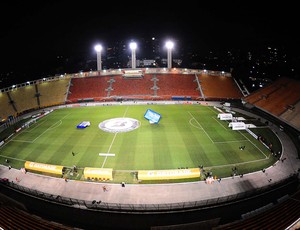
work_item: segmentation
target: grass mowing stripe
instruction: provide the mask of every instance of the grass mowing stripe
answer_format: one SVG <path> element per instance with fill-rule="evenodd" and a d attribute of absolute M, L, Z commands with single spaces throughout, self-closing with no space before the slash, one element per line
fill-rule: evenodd
<path fill-rule="evenodd" d="M 111 143 L 106 153 L 110 153 L 110 151 L 114 142 L 116 137 L 118 133 L 115 133 Z M 102 164 L 101 168 L 104 168 L 105 162 L 106 164 L 107 157 L 106 155 Z"/>
<path fill-rule="evenodd" d="M 270 158 L 266 155 L 265 155 L 263 151 L 259 148 L 258 148 L 256 144 L 255 144 L 247 137 L 240 131 L 239 131 L 241 134 L 242 135 L 247 139 L 248 139 L 250 143 L 254 146 L 256 146 L 254 147 L 260 151 L 258 152 L 260 152 L 267 158 L 265 159 Z"/>
<path fill-rule="evenodd" d="M 3 155 L 0 155 L 1 157 L 11 160 L 13 160 L 25 162 L 26 160 L 21 159 L 7 156 Z"/>
<path fill-rule="evenodd" d="M 119 133 L 117 132 L 116 132 L 110 145 L 108 149 L 107 153 L 110 153 L 110 151 L 117 135 Z M 104 168 L 104 166 L 106 162 L 108 156 L 105 156 L 105 158 L 101 167 L 102 168 Z M 126 116 L 129 106 L 127 106 L 124 115 L 123 113 L 123 118 Z"/>
<path fill-rule="evenodd" d="M 193 115 L 189 112 L 187 112 L 191 115 L 192 119 L 193 117 L 194 119 L 199 126 L 210 140 L 213 144 L 213 141 L 206 131 L 204 129 Z"/>
<path fill-rule="evenodd" d="M 252 140 L 250 136 L 225 128 L 225 122 L 216 120 L 214 116 L 216 112 L 209 107 L 198 105 L 149 105 L 120 106 L 92 106 L 73 108 L 67 108 L 56 110 L 41 119 L 38 127 L 34 128 L 31 133 L 21 132 L 23 136 L 16 136 L 18 140 L 33 140 L 39 136 L 34 143 L 9 141 L 0 149 L 1 157 L 5 156 L 17 159 L 29 160 L 44 163 L 64 165 L 70 167 L 75 164 L 79 167 L 109 167 L 115 170 L 124 170 L 129 171 L 143 169 L 149 170 L 162 169 L 169 169 L 181 167 L 197 167 L 201 165 L 213 167 L 222 166 L 227 167 L 232 164 L 240 164 L 247 169 L 246 165 L 252 168 L 267 164 L 268 160 L 262 161 L 268 151 L 256 140 Z M 97 128 L 100 122 L 108 119 L 120 117 L 120 114 L 140 121 L 141 125 L 138 129 L 125 133 L 107 133 Z M 152 125 L 143 117 L 145 112 L 149 108 L 160 113 L 162 118 L 159 124 Z M 91 126 L 83 130 L 76 129 L 77 124 L 83 121 L 91 121 Z M 99 152 L 106 152 L 108 150 L 117 156 L 108 158 L 104 161 L 104 157 L 99 157 Z M 246 145 L 245 151 L 239 151 L 239 145 Z M 66 116 L 61 124 L 56 123 Z M 73 158 L 72 150 L 77 154 Z M 265 153 L 264 156 L 257 148 Z M 249 138 L 254 144 L 250 143 Z M 47 129 L 48 131 L 41 135 Z M 280 143 L 275 145 L 280 146 Z"/>
<path fill-rule="evenodd" d="M 212 117 L 219 125 L 220 123 L 220 126 L 224 128 L 226 130 L 228 130 L 228 127 L 225 127 L 217 118 L 213 117 Z"/>
<path fill-rule="evenodd" d="M 33 131 L 41 125 L 47 121 L 45 120 L 40 122 L 39 122 L 32 125 L 30 127 L 23 131 L 24 132 L 29 132 Z"/>

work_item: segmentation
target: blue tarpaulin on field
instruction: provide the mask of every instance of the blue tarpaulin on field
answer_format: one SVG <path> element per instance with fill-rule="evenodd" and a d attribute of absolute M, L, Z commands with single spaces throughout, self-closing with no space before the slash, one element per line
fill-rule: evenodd
<path fill-rule="evenodd" d="M 144 117 L 148 120 L 149 120 L 150 123 L 158 123 L 160 121 L 161 117 L 162 116 L 158 113 L 150 109 L 147 109 L 146 114 L 145 112 Z"/>
<path fill-rule="evenodd" d="M 76 128 L 82 129 L 87 127 L 90 126 L 90 122 L 88 121 L 84 121 L 82 122 L 76 126 L 78 127 Z"/>

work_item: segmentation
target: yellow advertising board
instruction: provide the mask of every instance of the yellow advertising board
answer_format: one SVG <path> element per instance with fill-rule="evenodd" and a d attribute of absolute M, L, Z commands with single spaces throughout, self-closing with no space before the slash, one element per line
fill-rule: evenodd
<path fill-rule="evenodd" d="M 62 175 L 63 174 L 63 170 L 64 166 L 54 165 L 47 164 L 34 162 L 26 161 L 25 164 L 25 169 L 36 171 L 38 171 L 48 173 L 57 174 Z"/>
<path fill-rule="evenodd" d="M 112 180 L 112 168 L 97 168 L 85 167 L 84 170 L 84 178 L 86 179 L 90 179 L 107 180 Z"/>
<path fill-rule="evenodd" d="M 141 180 L 155 180 L 174 179 L 194 178 L 200 177 L 200 169 L 198 168 L 191 168 L 189 169 L 184 169 L 164 170 L 139 170 L 138 173 L 138 179 Z"/>

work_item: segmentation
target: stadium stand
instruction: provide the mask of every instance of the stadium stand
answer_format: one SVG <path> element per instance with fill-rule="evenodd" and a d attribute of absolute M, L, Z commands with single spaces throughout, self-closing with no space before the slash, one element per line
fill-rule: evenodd
<path fill-rule="evenodd" d="M 72 79 L 68 97 L 68 102 L 77 102 L 87 98 L 92 98 L 96 101 L 109 100 L 109 98 L 116 98 L 118 97 L 136 99 L 134 98 L 145 99 L 166 99 L 170 99 L 175 96 L 187 97 L 191 99 L 201 99 L 201 94 L 199 90 L 198 84 L 193 74 L 146 74 L 142 77 L 129 79 L 120 75 L 110 76 L 103 76 L 83 78 L 74 78 Z M 229 77 L 226 81 L 229 85 L 228 89 L 229 93 L 233 90 L 235 99 L 237 95 L 242 96 L 238 88 L 234 85 L 234 81 Z M 210 97 L 218 98 L 218 95 L 211 94 Z M 209 87 L 206 91 L 210 91 Z"/>
<path fill-rule="evenodd" d="M 0 103 L 1 107 L 0 118 L 5 119 L 9 116 L 15 116 L 20 113 L 38 108 L 42 108 L 55 105 L 70 103 L 97 101 L 109 101 L 117 99 L 115 98 L 132 99 L 163 100 L 167 99 L 198 100 L 207 98 L 219 100 L 221 99 L 240 98 L 242 94 L 231 77 L 215 75 L 212 76 L 207 74 L 198 76 L 192 73 L 188 74 L 179 72 L 173 73 L 152 73 L 151 70 L 148 74 L 146 71 L 142 77 L 131 79 L 126 78 L 121 74 L 112 74 L 106 73 L 102 76 L 89 75 L 77 76 L 58 77 L 38 80 L 29 85 L 25 84 L 19 87 L 2 90 L 0 96 Z M 217 85 L 222 84 L 222 91 Z"/>
<path fill-rule="evenodd" d="M 198 75 L 198 77 L 203 93 L 203 98 L 206 99 L 218 99 L 216 98 L 223 99 L 240 99 L 243 95 L 231 77 L 221 76 L 214 76 L 206 74 L 200 74 L 202 75 Z"/>
<path fill-rule="evenodd" d="M 37 85 L 37 93 L 39 96 L 40 106 L 41 108 L 55 105 L 64 104 L 66 100 L 67 95 L 67 91 L 69 86 L 70 79 L 60 79 L 62 80 L 47 81 Z"/>
<path fill-rule="evenodd" d="M 199 98 L 200 94 L 199 90 L 197 90 L 198 86 L 194 75 L 174 74 L 161 74 L 157 75 L 158 80 L 157 84 L 158 88 L 159 88 L 157 92 L 158 96 L 161 96 L 165 98 L 169 98 L 169 99 L 173 96 L 190 96 L 194 98 Z"/>
<path fill-rule="evenodd" d="M 276 91 L 280 86 L 281 84 L 285 84 L 287 79 L 282 78 L 277 81 L 262 88 L 256 91 L 251 93 L 249 96 L 245 97 L 244 97 L 247 102 L 251 104 L 255 104 L 262 100 L 266 99 L 269 95 Z"/>
<path fill-rule="evenodd" d="M 201 100 L 202 99 L 216 100 L 227 99 L 242 99 L 242 94 L 231 77 L 205 74 L 169 74 L 151 73 L 137 79 L 126 79 L 121 75 L 76 77 L 52 81 L 42 81 L 38 82 L 34 85 L 27 86 L 0 93 L 0 114 L 1 118 L 39 107 L 45 107 L 59 104 L 72 103 L 76 103 L 86 99 L 91 99 L 96 101 L 109 100 L 114 97 L 124 97 L 150 99 L 148 98 L 170 99 L 174 96 Z M 300 127 L 300 118 L 296 115 L 300 110 L 300 82 L 285 78 L 282 78 L 272 84 L 248 96 L 243 98 L 243 100 L 287 121 Z M 300 209 L 300 192 L 274 205 L 270 208 L 256 215 L 228 224 L 221 225 L 212 229 L 283 229 L 287 227 L 299 217 Z M 0 227 L 7 229 L 74 229 L 42 218 L 31 214 L 23 210 L 5 203 L 0 200 Z M 164 228 L 171 229 L 171 226 Z"/>
<path fill-rule="evenodd" d="M 295 115 L 293 115 L 296 107 L 300 100 L 300 93 L 299 95 L 300 87 L 300 81 L 283 77 L 278 79 L 274 82 L 264 88 L 258 90 L 254 92 L 250 95 L 241 99 L 245 101 L 245 102 L 253 105 L 283 119 L 287 122 L 299 128 L 299 122 Z"/>
<path fill-rule="evenodd" d="M 0 227 L 4 229 L 22 229 L 43 230 L 47 229 L 56 230 L 68 230 L 75 229 L 65 225 L 41 218 L 41 217 L 31 214 L 18 208 L 12 206 L 0 205 Z"/>
<path fill-rule="evenodd" d="M 0 93 L 0 105 L 1 109 L 0 112 L 0 116 L 1 120 L 4 119 L 5 119 L 10 116 L 12 116 L 16 114 L 16 111 L 10 102 L 11 102 L 9 96 L 8 97 L 9 92 L 4 92 Z"/>
<path fill-rule="evenodd" d="M 59 230 L 59 229 L 66 230 L 76 229 L 75 228 L 52 221 L 38 216 L 30 213 L 26 210 L 24 206 L 18 202 L 9 198 L 9 197 L 5 196 L 0 193 L 0 229 L 25 229 L 40 230 L 44 229 Z"/>
<path fill-rule="evenodd" d="M 150 80 L 154 77 L 153 76 L 148 74 L 144 76 L 142 77 L 144 78 L 138 77 L 140 78 L 125 78 L 122 76 L 117 76 L 114 78 L 116 82 L 113 82 L 112 87 L 113 91 L 111 92 L 111 96 L 118 96 L 136 98 L 141 98 L 149 96 L 153 96 L 153 90 L 151 89 L 153 86 L 153 81 Z"/>
<path fill-rule="evenodd" d="M 289 107 L 281 116 L 280 114 L 280 118 L 287 121 L 291 124 L 296 127 L 300 127 L 300 115 L 299 117 L 300 111 L 300 101 L 298 101 L 293 107 Z"/>
<path fill-rule="evenodd" d="M 215 230 L 220 230 L 218 229 L 227 230 L 249 229 L 286 229 L 294 222 L 298 220 L 300 211 L 300 191 L 299 191 L 287 199 L 284 199 L 284 201 L 279 202 L 271 208 L 265 211 L 244 219 L 227 224 L 223 225 L 213 228 Z"/>
<path fill-rule="evenodd" d="M 93 98 L 94 101 L 100 101 L 107 97 L 108 92 L 107 92 L 110 85 L 109 81 L 115 77 L 113 76 L 101 76 L 103 77 L 95 76 L 97 77 L 76 78 L 72 78 L 69 90 L 68 97 L 68 102 L 78 102 L 78 100 L 82 100 L 86 98 Z"/>
<path fill-rule="evenodd" d="M 36 94 L 34 85 L 31 85 L 16 89 L 10 92 L 11 97 L 15 102 L 15 106 L 17 110 L 18 113 L 21 113 L 27 110 L 29 109 L 27 108 L 31 108 L 35 109 L 39 107 L 38 106 L 37 99 L 35 95 Z"/>
<path fill-rule="evenodd" d="M 296 93 L 299 92 L 300 88 L 300 84 L 296 84 L 292 81 L 288 81 L 284 84 L 282 84 L 277 88 L 275 88 L 273 92 L 269 94 L 266 98 L 255 103 L 256 106 L 261 107 L 266 110 L 277 116 L 278 116 L 287 110 L 287 106 L 295 104 L 300 98 L 299 94 Z"/>

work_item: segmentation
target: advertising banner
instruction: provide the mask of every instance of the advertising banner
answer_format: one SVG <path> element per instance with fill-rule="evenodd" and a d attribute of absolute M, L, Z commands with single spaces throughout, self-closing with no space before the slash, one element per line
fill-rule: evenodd
<path fill-rule="evenodd" d="M 63 174 L 63 170 L 64 166 L 55 165 L 51 165 L 47 164 L 34 162 L 26 161 L 25 164 L 25 169 L 36 171 L 44 172 L 49 173 L 62 175 Z"/>
<path fill-rule="evenodd" d="M 86 179 L 90 179 L 107 180 L 112 180 L 112 168 L 97 168 L 85 167 L 84 170 L 84 178 Z"/>
<path fill-rule="evenodd" d="M 138 179 L 141 180 L 155 180 L 174 179 L 194 178 L 200 177 L 200 169 L 198 168 L 191 168 L 189 169 L 184 169 L 164 170 L 139 170 L 138 173 Z"/>

